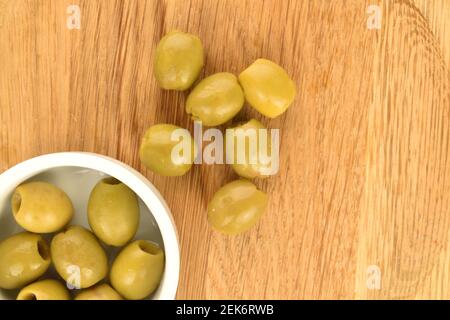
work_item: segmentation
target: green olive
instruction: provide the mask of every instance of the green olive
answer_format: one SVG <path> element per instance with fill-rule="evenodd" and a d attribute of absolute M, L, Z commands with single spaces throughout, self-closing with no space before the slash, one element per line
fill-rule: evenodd
<path fill-rule="evenodd" d="M 192 91 L 187 98 L 186 109 L 187 113 L 192 115 L 192 119 L 201 121 L 204 126 L 215 126 L 223 124 L 233 118 L 242 108 L 244 104 L 244 95 L 242 90 L 235 75 L 228 73 L 217 73 L 202 80 Z"/>
<path fill-rule="evenodd" d="M 146 132 L 142 140 L 140 148 L 140 158 L 145 166 L 154 172 L 164 176 L 179 176 L 183 175 L 189 171 L 193 163 L 196 151 L 196 146 L 191 136 L 187 130 L 174 125 L 166 124 L 158 124 L 149 128 Z M 183 152 L 183 146 L 186 145 L 187 152 Z"/>
<path fill-rule="evenodd" d="M 133 300 L 144 299 L 156 290 L 159 285 L 164 269 L 164 252 L 160 247 L 148 241 L 139 240 L 133 242 L 124 248 L 115 259 L 111 269 L 111 284 L 121 295 L 127 299 Z"/>
<path fill-rule="evenodd" d="M 252 119 L 245 123 L 234 127 L 234 133 L 233 137 L 234 141 L 234 153 L 231 165 L 233 169 L 239 176 L 250 179 L 260 177 L 266 177 L 271 173 L 270 163 L 262 163 L 260 155 L 260 146 L 261 134 L 260 130 L 268 130 L 262 123 L 254 119 Z M 267 140 L 267 150 L 264 150 L 264 156 L 271 157 L 271 145 L 270 136 L 266 134 Z M 239 129 L 242 129 L 242 135 L 237 134 Z M 241 138 L 241 142 L 237 141 Z"/>
<path fill-rule="evenodd" d="M 214 195 L 208 206 L 208 219 L 211 225 L 217 230 L 223 233 L 233 235 L 247 231 L 257 223 L 259 219 L 266 209 L 268 201 L 267 195 L 261 191 L 252 183 L 246 180 L 240 179 L 227 184 L 217 191 Z"/>
<path fill-rule="evenodd" d="M 125 244 L 135 236 L 139 222 L 139 207 L 138 200 L 134 192 L 124 184 L 113 178 L 107 178 L 98 182 L 91 193 L 88 203 L 88 218 L 90 226 L 96 236 L 106 244 L 114 246 L 121 246 Z"/>
<path fill-rule="evenodd" d="M 75 298 L 75 300 L 123 300 L 123 299 L 112 287 L 107 284 L 100 284 L 90 288 L 81 291 Z"/>
<path fill-rule="evenodd" d="M 103 249 L 93 234 L 89 231 L 79 226 L 71 226 L 65 231 L 58 234 L 52 239 L 51 246 L 51 255 L 56 270 L 61 277 L 75 288 L 86 288 L 92 286 L 101 280 L 106 277 L 108 266 L 107 257 Z"/>
<path fill-rule="evenodd" d="M 17 187 L 12 197 L 11 204 L 14 217 L 17 223 L 22 227 L 28 231 L 36 233 L 50 233 L 58 231 L 66 225 L 71 219 L 73 215 L 73 206 L 71 200 L 62 190 L 51 184 L 43 182 L 30 182 Z"/>
<path fill-rule="evenodd" d="M 43 280 L 31 284 L 22 289 L 17 296 L 17 300 L 70 300 L 70 296 L 68 291 L 66 287 L 59 282 L 55 280 Z"/>
<path fill-rule="evenodd" d="M 204 64 L 204 56 L 202 44 L 200 40 L 197 36 L 191 34 L 178 31 L 172 31 L 164 36 L 157 45 L 154 63 L 154 68 L 155 76 L 160 86 L 165 89 L 178 90 L 185 90 L 191 87 L 194 82 L 198 77 Z"/>
<path fill-rule="evenodd" d="M 39 235 L 26 232 L 23 232 L 7 238 L 0 242 L 0 288 L 9 289 L 13 289 L 21 287 L 33 281 L 45 273 L 51 263 L 49 247 L 43 238 Z"/>
<path fill-rule="evenodd" d="M 283 68 L 271 61 L 264 59 L 258 59 L 239 75 L 239 81 L 243 88 L 246 99 L 254 108 L 267 117 L 274 118 L 284 113 L 293 101 L 296 94 L 295 84 Z"/>

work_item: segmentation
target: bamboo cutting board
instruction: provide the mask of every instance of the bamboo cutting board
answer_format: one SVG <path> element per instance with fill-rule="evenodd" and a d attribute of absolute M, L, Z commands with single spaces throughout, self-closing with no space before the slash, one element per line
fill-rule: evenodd
<path fill-rule="evenodd" d="M 115 0 L 0 0 L 0 172 L 27 158 L 50 152 L 83 150 L 115 157 L 141 171 L 158 187 L 172 209 L 180 235 L 182 250 L 182 271 L 178 298 L 266 298 L 359 299 L 450 298 L 450 0 L 316 0 L 312 1 L 210 0 Z M 166 122 L 192 129 L 192 123 L 184 111 L 185 93 L 160 91 L 152 75 L 152 55 L 160 37 L 172 28 L 199 34 L 206 50 L 206 64 L 202 76 L 221 71 L 238 73 L 257 58 L 264 57 L 275 61 L 287 69 L 298 85 L 298 96 L 286 114 L 274 120 L 265 119 L 247 106 L 239 118 L 257 117 L 271 128 L 281 128 L 281 167 L 278 176 L 256 183 L 270 194 L 270 205 L 258 226 L 242 236 L 227 237 L 211 230 L 206 219 L 206 206 L 214 191 L 235 177 L 227 166 L 196 166 L 188 175 L 178 178 L 159 177 L 146 170 L 139 162 L 137 150 L 143 131 L 152 124 Z M 67 29 L 67 7 L 73 4 L 80 6 L 81 29 Z M 381 19 L 381 29 L 367 27 L 378 11 Z"/>

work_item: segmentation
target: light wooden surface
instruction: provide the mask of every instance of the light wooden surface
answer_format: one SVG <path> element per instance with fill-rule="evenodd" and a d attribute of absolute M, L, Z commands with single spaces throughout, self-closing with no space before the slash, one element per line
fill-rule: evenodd
<path fill-rule="evenodd" d="M 158 187 L 172 209 L 179 230 L 182 249 L 182 270 L 178 298 L 315 298 L 325 299 L 410 298 L 450 298 L 450 0 L 381 1 L 343 0 L 292 1 L 194 0 L 159 1 L 67 0 L 40 1 L 0 0 L 0 171 L 28 158 L 45 153 L 72 150 L 92 151 L 118 158 L 141 171 Z M 214 191 L 235 177 L 229 167 L 223 166 L 197 166 L 186 176 L 172 179 L 155 176 L 139 164 L 137 151 L 141 136 L 147 127 L 158 122 L 174 123 L 192 129 L 192 123 L 184 111 L 185 93 L 166 92 L 159 89 L 152 75 L 152 56 L 157 42 L 164 33 L 175 28 L 199 34 L 208 56 L 202 77 L 222 70 L 238 73 L 258 57 L 270 58 L 285 67 L 298 84 L 298 95 L 294 104 L 285 115 L 275 120 L 264 119 L 247 107 L 239 118 L 257 117 L 272 128 L 281 128 L 281 170 L 277 176 L 257 183 L 271 195 L 269 208 L 259 225 L 244 235 L 232 238 L 213 232 L 206 223 L 206 206 Z M 382 30 L 368 30 L 366 9 L 372 3 L 382 7 Z M 68 30 L 66 8 L 70 3 L 81 6 L 81 30 Z M 381 290 L 367 289 L 367 268 L 374 265 L 381 270 Z"/>

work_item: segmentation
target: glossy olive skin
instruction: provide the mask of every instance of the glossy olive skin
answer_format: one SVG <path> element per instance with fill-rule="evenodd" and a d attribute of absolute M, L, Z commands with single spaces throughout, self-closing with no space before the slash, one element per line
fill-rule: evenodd
<path fill-rule="evenodd" d="M 7 289 L 13 289 L 21 287 L 33 281 L 45 273 L 51 263 L 49 247 L 43 238 L 39 235 L 26 232 L 22 232 L 5 239 L 0 242 L 0 288 Z"/>
<path fill-rule="evenodd" d="M 214 195 L 208 206 L 208 220 L 215 229 L 225 234 L 234 235 L 247 231 L 257 223 L 266 209 L 268 201 L 268 196 L 263 192 L 257 189 L 255 185 L 249 181 L 241 179 L 227 184 L 217 191 Z"/>
<path fill-rule="evenodd" d="M 48 279 L 36 282 L 35 282 L 23 288 L 19 293 L 16 300 L 70 300 L 70 295 L 66 287 L 61 283 L 55 280 Z"/>
<path fill-rule="evenodd" d="M 106 276 L 108 268 L 107 256 L 95 236 L 89 231 L 79 226 L 70 226 L 67 230 L 54 236 L 51 243 L 51 256 L 56 270 L 61 277 L 68 283 L 77 288 L 87 288 L 95 284 L 101 280 Z"/>
<path fill-rule="evenodd" d="M 121 246 L 125 244 L 135 236 L 139 222 L 139 207 L 138 200 L 134 192 L 124 184 L 113 178 L 106 178 L 97 183 L 90 195 L 88 203 L 88 220 L 91 228 L 95 235 L 106 244 L 114 246 Z"/>
<path fill-rule="evenodd" d="M 75 298 L 75 300 L 123 300 L 123 299 L 112 287 L 107 284 L 100 284 L 90 288 L 81 291 Z"/>
<path fill-rule="evenodd" d="M 270 118 L 274 118 L 285 112 L 288 107 L 292 104 L 296 94 L 296 89 L 295 84 L 283 68 L 270 60 L 262 59 L 258 59 L 239 75 L 239 80 L 244 90 L 245 97 L 249 104 L 264 115 Z"/>
<path fill-rule="evenodd" d="M 172 133 L 176 130 L 186 130 L 177 126 L 168 124 L 158 124 L 149 128 L 146 132 L 142 140 L 139 153 L 142 163 L 149 169 L 158 174 L 165 176 L 179 176 L 183 175 L 189 171 L 195 158 L 196 146 L 190 134 L 186 131 L 190 139 L 191 153 L 189 154 L 183 154 L 184 162 L 182 163 L 177 163 L 172 160 L 172 153 L 175 146 L 179 144 L 181 140 L 171 141 Z"/>
<path fill-rule="evenodd" d="M 217 73 L 202 80 L 192 91 L 189 95 L 186 104 L 186 112 L 192 115 L 193 120 L 200 120 L 204 126 L 215 126 L 220 125 L 230 120 L 242 109 L 245 100 L 243 91 L 239 84 L 236 76 L 230 73 Z"/>
<path fill-rule="evenodd" d="M 116 290 L 125 298 L 131 300 L 135 300 L 144 299 L 156 290 L 159 285 L 164 269 L 164 253 L 162 249 L 156 245 L 148 241 L 142 240 L 137 240 L 125 247 L 116 258 L 112 266 L 110 275 L 111 283 Z"/>
<path fill-rule="evenodd" d="M 244 133 L 250 132 L 246 130 L 252 130 L 256 139 L 254 140 L 257 145 L 254 149 L 250 147 L 251 140 L 249 138 L 245 138 L 245 142 L 244 149 L 238 149 L 238 144 L 236 135 L 234 139 L 234 157 L 233 162 L 231 165 L 233 169 L 239 176 L 250 179 L 261 177 L 267 177 L 270 168 L 270 164 L 264 164 L 260 161 L 259 154 L 260 143 L 259 145 L 260 134 L 259 129 L 267 129 L 262 123 L 254 119 L 252 119 L 247 122 L 232 128 L 236 130 L 241 128 Z M 270 156 L 270 135 L 267 135 L 267 149 L 264 153 L 268 156 Z M 257 152 L 253 156 L 256 161 L 251 161 L 250 153 L 252 149 Z M 244 161 L 238 162 L 238 156 L 239 154 Z"/>
<path fill-rule="evenodd" d="M 11 201 L 12 211 L 16 222 L 22 227 L 28 231 L 36 233 L 50 233 L 58 231 L 66 225 L 71 219 L 73 215 L 73 206 L 71 201 L 67 195 L 60 189 L 53 185 L 45 182 L 30 182 L 19 186 L 15 190 Z"/>
<path fill-rule="evenodd" d="M 178 31 L 171 31 L 163 37 L 157 45 L 154 63 L 154 70 L 155 76 L 160 86 L 165 89 L 172 90 L 185 90 L 191 87 L 200 74 L 204 64 L 204 54 L 202 44 L 200 40 L 197 36 L 191 34 Z"/>

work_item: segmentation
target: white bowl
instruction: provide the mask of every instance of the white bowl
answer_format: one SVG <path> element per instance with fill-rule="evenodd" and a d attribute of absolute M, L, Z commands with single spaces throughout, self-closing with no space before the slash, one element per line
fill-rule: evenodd
<path fill-rule="evenodd" d="M 143 176 L 135 170 L 121 162 L 111 158 L 93 153 L 71 152 L 64 152 L 40 156 L 23 162 L 0 174 L 0 240 L 23 230 L 15 222 L 10 209 L 10 199 L 15 188 L 20 184 L 28 180 L 46 181 L 55 184 L 66 192 L 74 204 L 75 214 L 71 223 L 89 227 L 86 214 L 87 201 L 91 190 L 98 181 L 106 176 L 114 177 L 124 183 L 134 191 L 140 199 L 141 219 L 136 238 L 148 240 L 158 243 L 165 250 L 165 269 L 160 286 L 151 298 L 156 299 L 174 299 L 177 291 L 180 268 L 180 252 L 176 228 L 170 210 L 162 197 L 155 187 Z M 17 291 L 0 290 L 0 299 L 8 299 L 15 298 Z M 108 248 L 107 253 L 111 261 L 117 253 L 117 249 Z"/>

